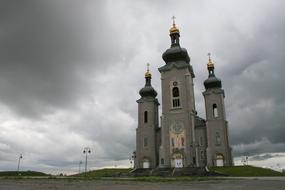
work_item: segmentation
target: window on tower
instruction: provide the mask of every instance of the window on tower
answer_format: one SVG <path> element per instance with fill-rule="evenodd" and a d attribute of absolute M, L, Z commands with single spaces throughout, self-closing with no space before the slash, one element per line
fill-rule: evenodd
<path fill-rule="evenodd" d="M 148 121 L 148 112 L 146 110 L 144 113 L 144 123 L 147 123 Z"/>
<path fill-rule="evenodd" d="M 172 89 L 173 97 L 179 97 L 179 91 L 178 87 L 175 87 Z"/>
<path fill-rule="evenodd" d="M 213 115 L 216 119 L 218 116 L 218 109 L 216 104 L 213 104 Z"/>
<path fill-rule="evenodd" d="M 173 87 L 172 92 L 172 107 L 175 108 L 180 107 L 180 97 L 179 88 L 177 87 Z"/>

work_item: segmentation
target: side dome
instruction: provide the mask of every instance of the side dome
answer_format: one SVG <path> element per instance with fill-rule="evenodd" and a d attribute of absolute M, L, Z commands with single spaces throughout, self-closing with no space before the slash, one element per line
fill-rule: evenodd
<path fill-rule="evenodd" d="M 220 79 L 214 76 L 209 76 L 209 78 L 204 81 L 204 85 L 206 89 L 213 88 L 222 88 L 222 84 Z"/>
<path fill-rule="evenodd" d="M 145 74 L 145 85 L 139 92 L 139 93 L 141 96 L 142 97 L 151 97 L 155 98 L 157 95 L 157 93 L 153 87 L 152 88 L 151 82 L 151 78 L 152 76 L 149 70 L 149 64 L 147 64 L 147 72 Z"/>
<path fill-rule="evenodd" d="M 142 97 L 154 97 L 154 99 L 157 95 L 157 93 L 152 86 L 146 86 L 140 90 L 139 93 L 141 96 Z"/>

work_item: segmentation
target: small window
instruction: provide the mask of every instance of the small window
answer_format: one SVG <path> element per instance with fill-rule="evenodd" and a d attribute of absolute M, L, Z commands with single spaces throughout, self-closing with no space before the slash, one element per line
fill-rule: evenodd
<path fill-rule="evenodd" d="M 213 104 L 213 115 L 216 119 L 218 116 L 218 109 L 216 104 Z"/>
<path fill-rule="evenodd" d="M 145 137 L 143 143 L 145 148 L 146 147 L 148 146 L 148 139 L 146 138 Z"/>
<path fill-rule="evenodd" d="M 221 145 L 221 138 L 219 132 L 216 132 L 216 145 Z"/>
<path fill-rule="evenodd" d="M 161 159 L 161 163 L 163 166 L 164 162 L 164 159 L 162 157 Z"/>
<path fill-rule="evenodd" d="M 147 123 L 148 121 L 148 112 L 146 110 L 144 113 L 144 123 Z"/>

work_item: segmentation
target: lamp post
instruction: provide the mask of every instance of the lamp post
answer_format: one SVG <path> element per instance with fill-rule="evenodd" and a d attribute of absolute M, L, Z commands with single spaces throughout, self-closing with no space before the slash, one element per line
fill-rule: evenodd
<path fill-rule="evenodd" d="M 131 158 L 130 159 L 129 158 L 130 162 L 132 168 L 132 164 L 133 164 L 133 168 L 135 168 L 135 162 L 136 156 L 136 152 L 135 150 L 132 154 Z"/>
<path fill-rule="evenodd" d="M 80 174 L 81 170 L 81 164 L 83 163 L 80 159 L 79 164 L 79 169 L 78 173 Z"/>
<path fill-rule="evenodd" d="M 89 147 L 85 147 L 83 151 L 84 152 L 82 153 L 86 155 L 85 160 L 85 178 L 87 174 L 87 158 L 88 154 L 91 154 L 91 149 Z"/>
<path fill-rule="evenodd" d="M 18 160 L 18 165 L 17 169 L 18 175 L 20 175 L 19 171 L 20 167 L 20 161 L 23 157 L 23 155 L 21 153 Z"/>

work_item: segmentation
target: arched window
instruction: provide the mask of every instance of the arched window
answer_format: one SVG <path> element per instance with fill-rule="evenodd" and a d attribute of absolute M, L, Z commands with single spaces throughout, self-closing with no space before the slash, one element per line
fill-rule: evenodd
<path fill-rule="evenodd" d="M 213 117 L 216 117 L 214 118 L 218 117 L 218 109 L 216 104 L 213 104 Z"/>
<path fill-rule="evenodd" d="M 173 97 L 179 97 L 179 91 L 178 87 L 174 87 L 172 90 L 172 93 Z"/>
<path fill-rule="evenodd" d="M 179 88 L 177 87 L 173 87 L 172 92 L 172 107 L 175 108 L 180 107 L 180 99 Z"/>
<path fill-rule="evenodd" d="M 147 123 L 148 121 L 148 112 L 146 110 L 144 113 L 144 123 Z"/>

